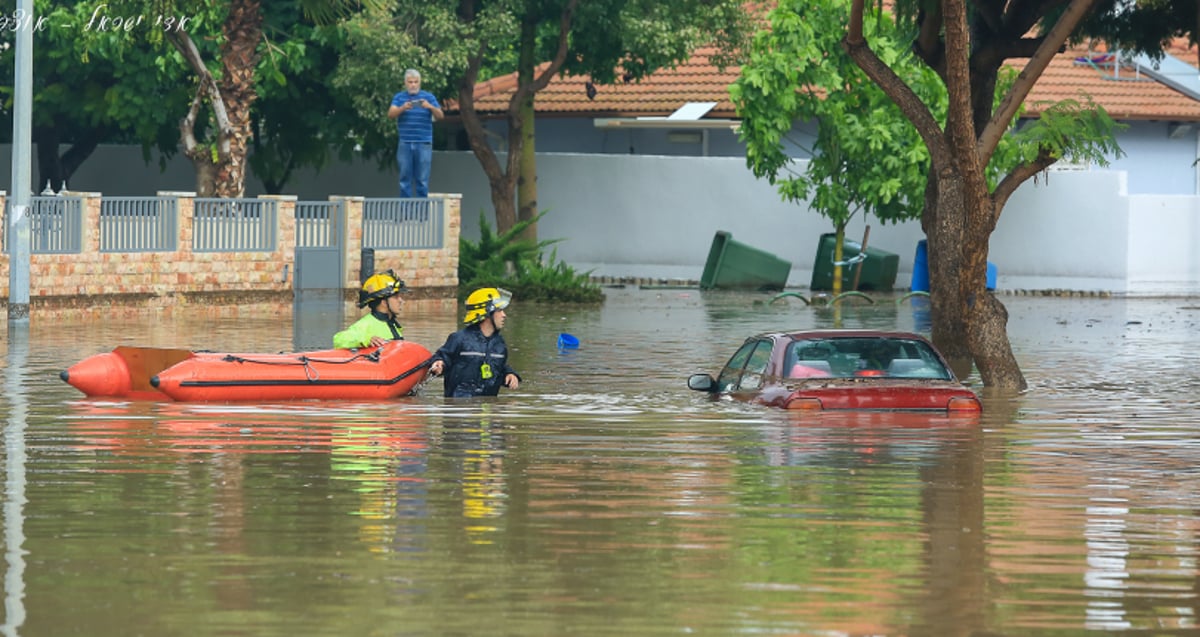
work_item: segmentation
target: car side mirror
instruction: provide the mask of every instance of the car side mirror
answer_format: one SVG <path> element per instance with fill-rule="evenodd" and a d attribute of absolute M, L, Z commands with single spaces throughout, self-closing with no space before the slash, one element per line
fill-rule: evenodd
<path fill-rule="evenodd" d="M 703 373 L 698 373 L 689 377 L 687 382 L 689 389 L 699 391 L 712 392 L 715 386 L 715 382 L 711 375 Z"/>

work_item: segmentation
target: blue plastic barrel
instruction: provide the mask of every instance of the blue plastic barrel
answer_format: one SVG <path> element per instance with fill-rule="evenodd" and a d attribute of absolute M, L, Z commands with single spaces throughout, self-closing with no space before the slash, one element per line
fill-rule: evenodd
<path fill-rule="evenodd" d="M 911 291 L 929 292 L 929 280 L 927 246 L 926 240 L 920 240 L 917 244 L 910 286 Z M 998 270 L 996 265 L 989 261 L 986 266 L 986 286 L 988 290 L 996 290 Z"/>
<path fill-rule="evenodd" d="M 928 266 L 927 247 L 926 240 L 920 240 L 917 244 L 910 287 L 912 291 L 929 292 L 929 279 Z"/>

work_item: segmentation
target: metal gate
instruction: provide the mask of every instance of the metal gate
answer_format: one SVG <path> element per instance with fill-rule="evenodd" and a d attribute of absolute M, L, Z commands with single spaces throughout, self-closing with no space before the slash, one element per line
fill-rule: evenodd
<path fill-rule="evenodd" d="M 345 210 L 343 202 L 297 202 L 295 211 L 296 225 L 296 239 L 294 289 L 298 296 L 305 291 L 318 290 L 342 290 L 344 278 L 343 270 L 345 245 L 342 229 L 344 225 Z"/>

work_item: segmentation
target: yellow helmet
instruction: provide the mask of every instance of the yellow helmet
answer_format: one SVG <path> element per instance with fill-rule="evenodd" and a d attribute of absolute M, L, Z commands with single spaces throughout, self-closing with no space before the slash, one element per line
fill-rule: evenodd
<path fill-rule="evenodd" d="M 365 281 L 359 293 L 358 307 L 362 308 L 374 302 L 408 290 L 404 282 L 396 277 L 392 269 L 384 272 L 374 274 Z"/>
<path fill-rule="evenodd" d="M 464 318 L 464 324 L 469 326 L 480 322 L 495 311 L 505 309 L 511 301 L 511 292 L 498 288 L 482 288 L 474 291 L 466 298 L 466 314 Z"/>

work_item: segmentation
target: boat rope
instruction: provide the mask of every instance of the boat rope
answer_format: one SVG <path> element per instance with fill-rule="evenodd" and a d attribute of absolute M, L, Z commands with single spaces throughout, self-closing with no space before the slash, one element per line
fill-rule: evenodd
<path fill-rule="evenodd" d="M 224 362 L 251 363 L 266 365 L 278 365 L 283 366 L 302 365 L 307 366 L 311 363 L 330 364 L 349 364 L 361 358 L 373 362 L 379 362 L 380 358 L 379 349 L 366 354 L 357 354 L 348 358 L 336 359 L 313 358 L 303 355 L 297 356 L 293 359 L 276 359 L 266 360 L 240 356 L 232 354 L 227 354 L 220 359 Z"/>
<path fill-rule="evenodd" d="M 390 385 L 395 384 L 429 366 L 436 360 L 436 356 L 431 356 L 411 368 L 391 378 L 338 379 L 320 380 L 315 376 L 315 369 L 306 366 L 306 380 L 281 379 L 199 380 L 182 380 L 179 385 L 190 387 L 209 387 L 291 385 L 306 383 L 319 383 L 335 385 Z M 312 362 L 323 362 L 319 359 L 300 357 L 294 361 L 274 361 L 258 360 L 231 355 L 225 355 L 221 360 L 228 362 L 246 362 L 277 365 L 287 365 L 306 364 Z M 366 354 L 365 358 L 372 358 L 374 354 Z M 348 362 L 343 360 L 331 362 Z"/>

